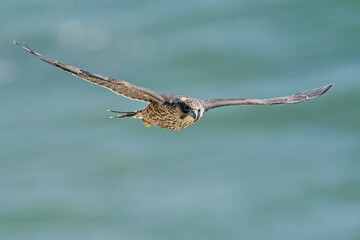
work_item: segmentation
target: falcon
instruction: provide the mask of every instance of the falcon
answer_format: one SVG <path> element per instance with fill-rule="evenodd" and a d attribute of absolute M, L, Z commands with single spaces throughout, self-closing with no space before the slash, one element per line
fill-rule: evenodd
<path fill-rule="evenodd" d="M 149 103 L 144 109 L 131 112 L 124 112 L 109 110 L 108 111 L 119 114 L 112 118 L 122 118 L 129 117 L 142 119 L 142 121 L 147 128 L 154 125 L 171 130 L 181 130 L 199 121 L 208 110 L 220 107 L 229 106 L 248 106 L 293 104 L 298 103 L 321 96 L 329 90 L 334 84 L 330 84 L 322 87 L 287 96 L 264 99 L 241 98 L 233 99 L 217 99 L 201 100 L 186 96 L 174 94 L 161 94 L 145 88 L 130 83 L 119 79 L 112 78 L 89 72 L 47 57 L 40 54 L 27 47 L 20 44 L 14 41 L 14 44 L 21 47 L 41 60 L 69 72 L 75 76 L 83 79 L 92 83 L 106 88 L 118 94 L 131 99 Z"/>

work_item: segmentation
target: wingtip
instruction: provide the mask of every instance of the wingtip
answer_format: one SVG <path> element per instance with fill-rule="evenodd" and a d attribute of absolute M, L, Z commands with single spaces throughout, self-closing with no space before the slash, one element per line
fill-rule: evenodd
<path fill-rule="evenodd" d="M 13 44 L 14 44 L 18 46 L 23 47 L 23 46 L 16 41 L 14 39 Z"/>
<path fill-rule="evenodd" d="M 14 44 L 18 46 L 31 53 L 35 53 L 27 46 L 24 42 L 25 46 L 21 45 L 21 44 L 14 40 L 13 43 Z"/>
<path fill-rule="evenodd" d="M 324 94 L 335 84 L 332 83 L 327 85 L 326 85 L 323 90 L 322 93 L 323 94 Z"/>

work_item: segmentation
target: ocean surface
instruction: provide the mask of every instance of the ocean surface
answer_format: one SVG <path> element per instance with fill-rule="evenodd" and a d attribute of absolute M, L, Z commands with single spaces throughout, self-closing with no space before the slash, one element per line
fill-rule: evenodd
<path fill-rule="evenodd" d="M 1 0 L 0 5 L 0 240 L 114 239 L 135 240 L 264 240 L 358 240 L 360 236 L 360 1 L 310 0 L 253 0 L 114 1 Z M 12 43 L 13 40 L 26 44 L 39 53 L 95 73 L 119 78 L 161 93 L 177 93 L 202 99 L 215 98 L 267 98 L 287 95 L 333 83 L 334 87 L 322 97 L 296 105 L 257 107 L 230 107 L 211 110 L 197 123 L 181 131 L 170 131 L 157 127 L 145 128 L 139 119 L 110 119 L 107 110 L 131 111 L 146 107 L 145 103 L 129 100 L 40 61 Z"/>

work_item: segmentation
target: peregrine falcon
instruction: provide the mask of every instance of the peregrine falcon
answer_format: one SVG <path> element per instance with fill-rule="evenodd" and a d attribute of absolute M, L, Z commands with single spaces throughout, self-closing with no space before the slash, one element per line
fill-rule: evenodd
<path fill-rule="evenodd" d="M 144 109 L 131 112 L 123 112 L 108 110 L 108 111 L 120 114 L 112 118 L 121 118 L 130 117 L 142 119 L 143 123 L 147 127 L 154 125 L 171 130 L 181 130 L 191 125 L 200 120 L 204 113 L 211 109 L 226 106 L 244 106 L 267 105 L 271 105 L 292 104 L 301 102 L 321 96 L 329 90 L 334 85 L 331 84 L 318 88 L 287 96 L 265 99 L 237 98 L 239 99 L 217 99 L 201 100 L 187 96 L 172 94 L 160 94 L 148 89 L 130 83 L 122 80 L 108 77 L 86 71 L 78 68 L 52 59 L 42 55 L 32 50 L 28 46 L 23 46 L 15 41 L 13 43 L 21 47 L 43 61 L 60 68 L 78 77 L 90 82 L 101 86 L 107 88 L 115 93 L 131 99 L 137 100 L 149 103 Z"/>

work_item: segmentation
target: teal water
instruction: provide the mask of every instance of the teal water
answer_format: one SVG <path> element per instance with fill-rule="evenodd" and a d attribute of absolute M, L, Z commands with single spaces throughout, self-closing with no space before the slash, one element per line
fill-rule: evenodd
<path fill-rule="evenodd" d="M 159 0 L 149 1 L 17 1 L 1 0 L 0 9 L 0 239 L 128 239 L 132 240 L 205 239 L 282 239 L 351 240 L 360 239 L 360 5 L 360 1 L 252 0 L 170 1 Z M 180 132 L 173 132 L 156 127 L 146 128 L 137 119 L 109 119 L 108 109 L 129 111 L 145 107 L 144 103 L 129 100 L 100 87 L 90 84 L 42 62 L 12 44 L 12 40 L 23 41 L 40 53 L 99 74 L 120 78 L 162 93 L 176 93 L 201 98 L 250 97 L 265 98 L 285 95 L 333 83 L 334 87 L 325 95 L 317 99 L 296 105 L 264 107 L 231 107 L 209 111 L 200 122 Z"/>

